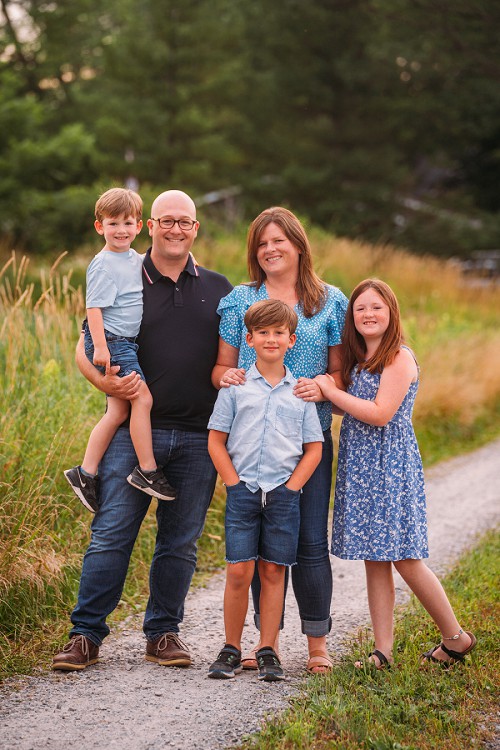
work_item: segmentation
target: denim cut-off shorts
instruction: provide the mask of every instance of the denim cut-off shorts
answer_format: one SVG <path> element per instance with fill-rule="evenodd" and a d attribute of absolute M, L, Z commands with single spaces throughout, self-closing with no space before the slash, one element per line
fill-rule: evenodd
<path fill-rule="evenodd" d="M 260 558 L 265 561 L 287 566 L 294 565 L 296 561 L 300 521 L 300 492 L 288 489 L 283 483 L 263 496 L 262 490 L 251 492 L 241 480 L 237 485 L 226 487 L 227 493 L 225 523 L 226 547 L 226 562 L 231 563 L 243 562 Z"/>
<path fill-rule="evenodd" d="M 105 336 L 111 359 L 111 366 L 115 366 L 119 365 L 120 369 L 117 374 L 120 378 L 130 374 L 132 372 L 136 372 L 145 382 L 145 377 L 139 364 L 137 354 L 138 346 L 135 342 L 135 338 L 129 338 L 117 335 L 108 331 L 105 328 Z M 88 324 L 84 323 L 83 329 L 84 333 L 84 343 L 85 353 L 89 361 L 93 364 L 94 347 Z M 105 374 L 105 367 L 94 365 L 101 373 Z"/>

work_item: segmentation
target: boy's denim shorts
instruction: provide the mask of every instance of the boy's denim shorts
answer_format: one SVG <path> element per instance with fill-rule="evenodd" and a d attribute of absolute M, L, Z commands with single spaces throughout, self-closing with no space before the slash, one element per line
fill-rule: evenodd
<path fill-rule="evenodd" d="M 119 377 L 123 377 L 134 371 L 145 381 L 145 377 L 139 364 L 137 354 L 138 346 L 135 342 L 135 338 L 129 338 L 117 335 L 110 332 L 105 329 L 105 335 L 106 341 L 111 357 L 111 366 L 119 365 L 120 369 L 117 374 Z M 84 336 L 84 343 L 85 353 L 89 361 L 93 364 L 94 347 L 88 324 L 85 322 L 83 326 Z M 105 374 L 105 367 L 94 365 L 101 373 Z"/>
<path fill-rule="evenodd" d="M 300 492 L 288 489 L 283 483 L 266 494 L 263 505 L 263 491 L 251 492 L 241 480 L 237 485 L 226 487 L 227 493 L 225 521 L 226 549 L 226 562 L 231 563 L 260 559 L 265 561 L 287 566 L 295 565 L 298 544 L 300 520 Z"/>

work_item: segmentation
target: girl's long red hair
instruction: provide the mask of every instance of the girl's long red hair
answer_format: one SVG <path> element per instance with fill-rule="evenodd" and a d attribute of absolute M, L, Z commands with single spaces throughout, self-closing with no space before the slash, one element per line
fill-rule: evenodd
<path fill-rule="evenodd" d="M 342 377 L 346 388 L 352 381 L 351 372 L 356 365 L 358 370 L 366 369 L 371 373 L 381 373 L 386 366 L 392 363 L 404 341 L 401 323 L 400 309 L 396 296 L 387 283 L 377 279 L 366 279 L 359 283 L 352 292 L 347 309 L 344 329 L 342 337 Z M 359 296 L 369 289 L 373 289 L 389 307 L 390 315 L 389 323 L 376 352 L 370 359 L 366 361 L 366 346 L 363 336 L 356 330 L 353 313 L 354 305 Z"/>

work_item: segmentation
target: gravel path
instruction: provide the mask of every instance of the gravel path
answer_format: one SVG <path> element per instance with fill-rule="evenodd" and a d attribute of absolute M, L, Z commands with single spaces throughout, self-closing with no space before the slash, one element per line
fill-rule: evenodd
<path fill-rule="evenodd" d="M 80 673 L 51 673 L 41 676 L 8 680 L 0 690 L 0 747 L 4 750 L 105 750 L 221 749 L 238 741 L 243 735 L 256 731 L 266 713 L 274 713 L 287 706 L 287 699 L 296 692 L 303 677 L 306 651 L 305 637 L 301 635 L 296 606 L 290 591 L 287 600 L 286 629 L 282 637 L 281 650 L 288 680 L 279 684 L 258 683 L 254 672 L 245 672 L 234 680 L 216 681 L 207 679 L 207 667 L 223 642 L 222 599 L 223 575 L 218 574 L 205 588 L 191 592 L 186 603 L 185 620 L 181 636 L 190 646 L 194 656 L 194 665 L 191 669 L 166 668 L 145 661 L 140 619 L 133 617 L 115 635 L 108 638 L 101 650 L 101 663 Z M 496 525 L 500 519 L 500 440 L 469 455 L 444 462 L 426 473 L 431 557 L 428 564 L 440 574 L 486 530 Z M 341 650 L 343 639 L 369 620 L 364 583 L 363 562 L 341 561 L 335 558 L 332 562 L 334 575 L 333 624 L 328 646 L 332 652 Z M 243 639 L 246 646 L 254 645 L 255 633 L 249 616 Z M 397 587 L 399 603 L 405 601 L 409 594 L 400 578 Z"/>

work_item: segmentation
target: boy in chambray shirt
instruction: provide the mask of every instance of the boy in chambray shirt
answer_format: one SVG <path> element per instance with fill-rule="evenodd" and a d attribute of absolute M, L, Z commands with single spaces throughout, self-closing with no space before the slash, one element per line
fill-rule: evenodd
<path fill-rule="evenodd" d="M 225 646 L 209 669 L 209 678 L 231 678 L 241 671 L 241 638 L 248 605 L 248 593 L 257 560 L 261 584 L 261 647 L 256 653 L 260 680 L 275 681 L 284 679 L 284 673 L 273 647 L 277 637 L 283 608 L 285 567 L 296 563 L 300 518 L 300 491 L 321 461 L 323 435 L 315 404 L 298 398 L 292 393 L 296 380 L 284 364 L 285 353 L 295 344 L 297 320 L 296 312 L 280 300 L 258 301 L 247 310 L 244 321 L 247 329 L 247 343 L 256 351 L 256 363 L 248 369 L 245 385 L 231 386 L 220 391 L 209 424 L 208 448 L 214 464 L 226 487 L 227 495 L 225 524 L 227 573 L 224 600 Z"/>

